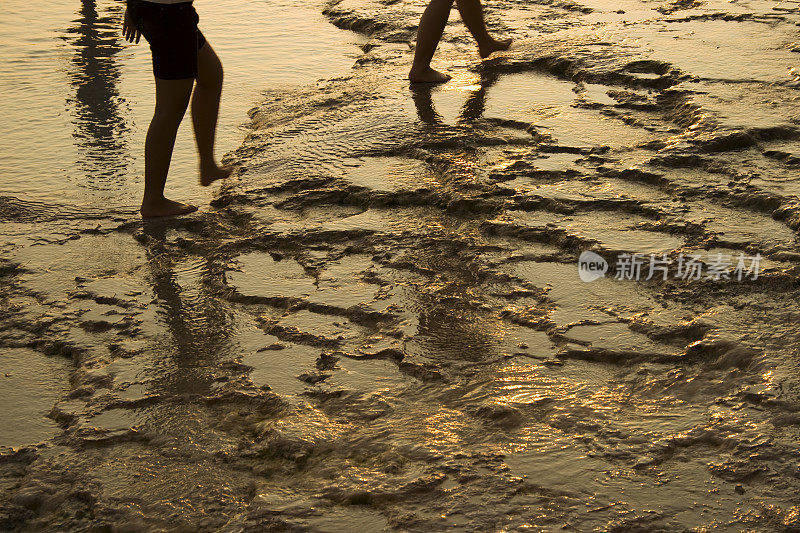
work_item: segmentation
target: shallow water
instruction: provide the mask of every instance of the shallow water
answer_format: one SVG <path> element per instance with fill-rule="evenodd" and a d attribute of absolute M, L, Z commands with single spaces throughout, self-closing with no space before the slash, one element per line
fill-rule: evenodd
<path fill-rule="evenodd" d="M 143 142 L 154 104 L 154 89 L 149 51 L 145 40 L 134 46 L 120 39 L 120 22 L 125 4 L 111 0 L 52 1 L 45 10 L 31 10 L 29 3 L 11 0 L 3 4 L 4 15 L 0 21 L 0 73 L 3 85 L 0 104 L 4 119 L 0 129 L 0 157 L 5 163 L 0 195 L 89 211 L 116 209 L 126 214 L 137 208 L 142 186 Z M 199 2 L 200 27 L 224 63 L 225 80 L 217 147 L 219 157 L 239 146 L 246 132 L 247 113 L 260 99 L 265 89 L 288 88 L 348 72 L 357 56 L 359 37 L 332 27 L 320 13 L 321 6 L 279 0 L 249 1 Z M 167 186 L 175 197 L 206 204 L 214 193 L 197 185 L 196 158 L 189 120 L 181 128 Z"/>
<path fill-rule="evenodd" d="M 244 139 L 228 157 L 240 166 L 236 177 L 212 192 L 202 213 L 181 219 L 144 224 L 129 210 L 110 217 L 107 205 L 22 194 L 3 205 L 1 342 L 13 380 L 0 393 L 30 408 L 3 421 L 14 426 L 1 459 L 3 528 L 247 531 L 432 530 L 795 531 L 800 527 L 798 275 L 800 271 L 796 51 L 797 5 L 760 2 L 503 2 L 486 5 L 491 29 L 517 40 L 511 51 L 478 63 L 466 32 L 454 15 L 435 62 L 455 76 L 445 87 L 411 89 L 404 80 L 416 21 L 425 4 L 345 0 L 294 12 L 322 48 L 290 84 L 266 88 Z M 635 253 L 680 260 L 697 254 L 706 269 L 722 257 L 761 257 L 758 277 L 728 278 L 626 280 L 614 258 Z M 578 256 L 590 249 L 611 263 L 608 275 L 587 284 L 578 276 Z M 253 70 L 252 44 L 242 38 L 230 62 Z M 322 50 L 354 67 L 338 71 Z M 26 429 L 17 420 L 37 414 L 43 419 Z M 36 393 L 36 402 L 14 393 L 21 385 Z M 124 65 L 147 61 L 140 49 Z M 52 380 L 24 379 L 47 371 Z"/>

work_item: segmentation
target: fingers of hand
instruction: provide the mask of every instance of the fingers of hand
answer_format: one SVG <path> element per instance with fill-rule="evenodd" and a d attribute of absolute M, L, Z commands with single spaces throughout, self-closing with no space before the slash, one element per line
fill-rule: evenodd
<path fill-rule="evenodd" d="M 136 26 L 131 20 L 129 15 L 126 10 L 123 20 L 122 32 L 123 38 L 130 43 L 138 43 L 141 37 L 141 33 Z"/>
<path fill-rule="evenodd" d="M 124 39 L 130 43 L 139 43 L 141 36 L 141 32 L 135 27 L 131 23 L 126 22 L 123 26 L 122 32 Z"/>

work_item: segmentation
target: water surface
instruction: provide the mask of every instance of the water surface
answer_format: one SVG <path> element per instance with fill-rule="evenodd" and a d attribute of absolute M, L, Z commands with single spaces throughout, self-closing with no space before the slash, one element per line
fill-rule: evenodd
<path fill-rule="evenodd" d="M 70 206 L 74 209 L 87 210 L 115 208 L 127 212 L 136 209 L 142 187 L 144 138 L 155 100 L 149 49 L 143 38 L 139 45 L 129 45 L 119 35 L 124 3 L 111 0 L 53 0 L 42 11 L 21 0 L 7 0 L 3 6 L 4 15 L 0 21 L 0 112 L 4 116 L 0 129 L 0 151 L 4 172 L 0 194 L 27 201 Z M 217 149 L 219 157 L 236 148 L 244 137 L 248 110 L 258 103 L 264 90 L 287 88 L 348 72 L 354 61 L 359 37 L 332 27 L 321 14 L 319 6 L 282 0 L 227 0 L 196 3 L 201 20 L 200 27 L 222 60 L 226 75 L 219 127 Z M 179 134 L 167 188 L 178 199 L 206 204 L 214 193 L 196 185 L 196 157 L 188 114 Z"/>

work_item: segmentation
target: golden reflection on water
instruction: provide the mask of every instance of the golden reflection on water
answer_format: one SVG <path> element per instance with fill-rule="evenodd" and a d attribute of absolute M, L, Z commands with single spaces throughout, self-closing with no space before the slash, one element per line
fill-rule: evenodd
<path fill-rule="evenodd" d="M 471 92 L 478 90 L 482 87 L 482 79 L 480 75 L 469 71 L 457 71 L 452 73 L 452 79 L 447 83 L 441 86 L 440 89 L 444 91 Z"/>
<path fill-rule="evenodd" d="M 457 445 L 461 443 L 462 439 L 460 431 L 465 427 L 465 423 L 462 412 L 441 408 L 438 412 L 425 418 L 423 422 L 425 429 L 424 433 L 427 445 L 431 448 L 436 449 L 446 444 L 453 445 Z"/>

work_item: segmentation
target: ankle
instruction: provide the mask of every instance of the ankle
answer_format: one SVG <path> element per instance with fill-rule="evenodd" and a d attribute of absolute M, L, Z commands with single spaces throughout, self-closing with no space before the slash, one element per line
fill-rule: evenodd
<path fill-rule="evenodd" d="M 163 193 L 155 194 L 156 193 L 150 194 L 146 192 L 143 197 L 142 205 L 156 205 L 165 201 L 166 199 Z"/>
<path fill-rule="evenodd" d="M 211 171 L 219 169 L 220 165 L 216 161 L 213 157 L 210 159 L 200 160 L 200 167 L 201 171 Z"/>

